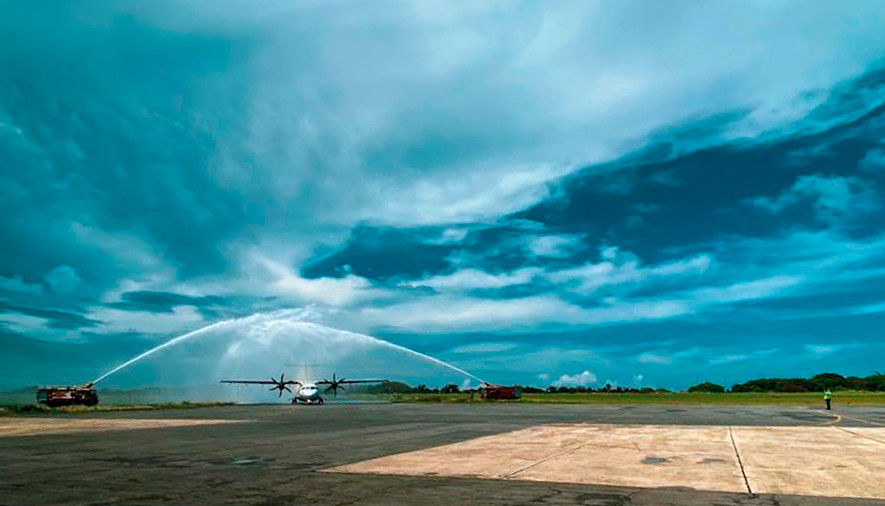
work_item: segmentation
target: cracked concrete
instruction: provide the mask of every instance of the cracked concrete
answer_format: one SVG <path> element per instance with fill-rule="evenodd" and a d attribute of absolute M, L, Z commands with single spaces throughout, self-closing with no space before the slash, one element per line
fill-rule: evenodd
<path fill-rule="evenodd" d="M 577 424 L 538 427 L 332 468 L 332 472 L 496 478 L 648 488 L 683 487 L 701 490 L 755 494 L 783 494 L 885 499 L 885 443 L 885 428 L 859 428 L 847 430 L 836 427 L 754 427 L 630 426 Z"/>

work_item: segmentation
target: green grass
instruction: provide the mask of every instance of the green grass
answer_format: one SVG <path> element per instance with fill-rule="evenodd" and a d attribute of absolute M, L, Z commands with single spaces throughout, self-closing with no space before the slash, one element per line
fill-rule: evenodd
<path fill-rule="evenodd" d="M 672 405 L 781 405 L 804 406 L 824 406 L 823 394 L 817 392 L 799 393 L 696 393 L 674 392 L 672 393 L 621 393 L 523 394 L 519 401 L 484 401 L 476 394 L 471 402 L 469 394 L 400 394 L 380 395 L 375 398 L 397 403 L 442 403 L 497 402 L 524 403 L 632 405 L 643 404 Z M 833 406 L 885 406 L 885 392 L 835 392 L 833 398 Z"/>
<path fill-rule="evenodd" d="M 0 405 L 0 416 L 25 415 L 77 414 L 82 413 L 126 411 L 166 410 L 173 409 L 186 409 L 227 406 L 236 404 L 229 402 L 185 402 L 175 403 L 136 404 L 126 405 L 108 405 L 86 406 L 79 405 L 51 408 L 41 404 L 16 404 Z"/>

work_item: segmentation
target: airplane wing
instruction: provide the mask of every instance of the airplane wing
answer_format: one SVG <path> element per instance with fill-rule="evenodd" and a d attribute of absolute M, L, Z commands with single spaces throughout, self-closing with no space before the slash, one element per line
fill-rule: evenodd
<path fill-rule="evenodd" d="M 390 380 L 379 379 L 357 380 L 342 379 L 344 380 L 333 381 L 325 380 L 317 381 L 314 383 L 318 385 L 322 384 L 326 384 L 330 385 L 335 384 L 347 384 L 370 383 L 375 383 L 386 382 Z"/>
<path fill-rule="evenodd" d="M 298 381 L 289 380 L 284 382 L 272 381 L 241 380 L 221 380 L 220 383 L 250 384 L 275 385 L 283 384 L 284 385 L 289 385 L 296 384 L 301 385 L 302 383 Z"/>

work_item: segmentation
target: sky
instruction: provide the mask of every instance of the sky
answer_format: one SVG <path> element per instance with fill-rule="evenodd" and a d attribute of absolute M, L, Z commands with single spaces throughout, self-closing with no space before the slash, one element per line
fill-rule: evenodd
<path fill-rule="evenodd" d="M 0 67 L 0 366 L 0 387 L 91 379 L 144 350 L 211 323 L 282 310 L 319 326 L 378 337 L 449 362 L 489 381 L 530 385 L 641 386 L 681 388 L 703 380 L 729 385 L 761 376 L 804 376 L 826 371 L 850 375 L 873 374 L 885 353 L 885 3 L 879 1 L 573 1 L 204 1 L 85 1 L 53 6 L 2 0 Z M 258 364 L 270 374 L 280 369 L 271 356 Z"/>

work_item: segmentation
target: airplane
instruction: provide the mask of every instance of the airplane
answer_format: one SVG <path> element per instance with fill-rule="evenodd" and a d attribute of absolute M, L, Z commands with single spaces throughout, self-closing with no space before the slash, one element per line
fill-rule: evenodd
<path fill-rule="evenodd" d="M 283 391 L 285 390 L 293 393 L 292 404 L 294 405 L 299 403 L 308 404 L 324 404 L 324 400 L 317 385 L 329 385 L 324 391 L 325 394 L 332 390 L 334 396 L 337 397 L 338 390 L 347 390 L 343 385 L 352 384 L 375 383 L 385 382 L 389 380 L 358 380 L 338 379 L 334 373 L 332 380 L 324 379 L 320 381 L 304 382 L 291 380 L 285 381 L 283 372 L 279 381 L 272 377 L 270 381 L 252 380 L 221 380 L 222 383 L 275 385 L 270 388 L 271 391 L 278 390 L 279 392 L 278 398 L 282 397 Z M 297 385 L 296 392 L 290 389 L 288 385 Z"/>

